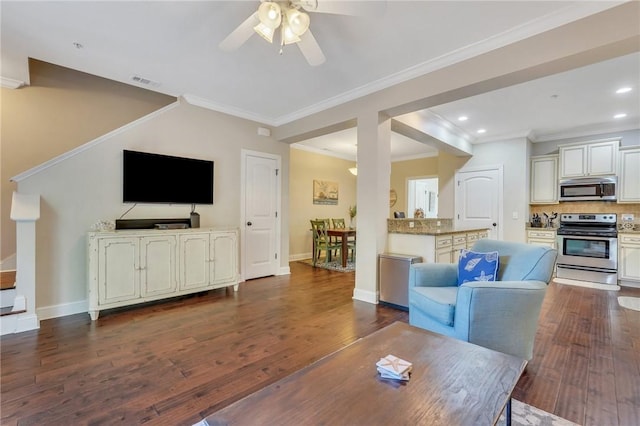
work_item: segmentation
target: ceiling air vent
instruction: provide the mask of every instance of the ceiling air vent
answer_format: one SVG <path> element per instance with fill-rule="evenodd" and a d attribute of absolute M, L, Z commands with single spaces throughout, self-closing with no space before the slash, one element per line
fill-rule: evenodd
<path fill-rule="evenodd" d="M 135 75 L 130 79 L 134 82 L 138 84 L 143 85 L 155 87 L 157 87 L 161 84 L 158 82 L 156 82 L 146 78 L 139 76 Z"/>

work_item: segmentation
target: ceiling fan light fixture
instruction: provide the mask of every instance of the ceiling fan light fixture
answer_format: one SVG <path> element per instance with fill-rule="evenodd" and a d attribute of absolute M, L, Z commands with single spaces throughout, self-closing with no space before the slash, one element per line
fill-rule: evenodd
<path fill-rule="evenodd" d="M 281 31 L 282 45 L 286 45 L 299 42 L 301 40 L 298 36 L 286 22 L 283 22 L 282 26 L 281 27 Z"/>
<path fill-rule="evenodd" d="M 267 41 L 270 43 L 273 43 L 273 39 L 274 31 L 273 29 L 267 26 L 262 23 L 260 23 L 254 27 L 255 32 L 257 33 Z"/>
<path fill-rule="evenodd" d="M 282 15 L 280 6 L 274 2 L 262 2 L 258 9 L 258 17 L 261 23 L 272 30 L 276 29 L 281 23 L 282 19 Z"/>
<path fill-rule="evenodd" d="M 292 32 L 299 36 L 303 35 L 307 31 L 309 27 L 310 21 L 309 15 L 295 8 L 288 8 L 285 13 L 287 23 Z"/>

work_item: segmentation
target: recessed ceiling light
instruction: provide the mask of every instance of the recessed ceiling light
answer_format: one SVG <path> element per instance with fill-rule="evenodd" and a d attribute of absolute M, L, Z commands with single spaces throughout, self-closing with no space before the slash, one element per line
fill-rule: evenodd
<path fill-rule="evenodd" d="M 631 91 L 633 89 L 630 87 L 623 87 L 616 90 L 617 95 L 618 94 L 621 94 L 626 93 Z"/>
<path fill-rule="evenodd" d="M 617 119 L 623 118 L 627 116 L 627 114 L 625 113 L 621 113 L 614 115 L 614 118 Z"/>
<path fill-rule="evenodd" d="M 480 134 L 486 133 L 486 129 L 481 129 L 477 130 L 477 133 Z"/>
<path fill-rule="evenodd" d="M 463 115 L 463 116 L 458 117 L 458 121 L 464 121 L 468 120 L 468 117 Z"/>

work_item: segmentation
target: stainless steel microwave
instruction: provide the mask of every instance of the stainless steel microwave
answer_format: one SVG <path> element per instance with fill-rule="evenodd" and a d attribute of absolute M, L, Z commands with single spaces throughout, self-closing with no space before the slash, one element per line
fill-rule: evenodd
<path fill-rule="evenodd" d="M 615 201 L 617 192 L 617 181 L 616 177 L 603 177 L 601 178 L 583 178 L 565 179 L 559 181 L 559 201 Z"/>

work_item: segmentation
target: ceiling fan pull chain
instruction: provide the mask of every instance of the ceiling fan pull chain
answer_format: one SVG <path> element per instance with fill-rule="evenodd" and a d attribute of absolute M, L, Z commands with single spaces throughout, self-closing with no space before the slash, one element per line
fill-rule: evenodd
<path fill-rule="evenodd" d="M 282 25 L 281 28 L 281 34 L 280 47 L 279 54 L 282 55 L 283 53 L 283 47 L 285 43 L 285 32 L 284 25 Z"/>

